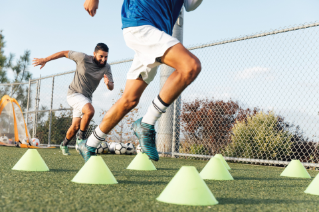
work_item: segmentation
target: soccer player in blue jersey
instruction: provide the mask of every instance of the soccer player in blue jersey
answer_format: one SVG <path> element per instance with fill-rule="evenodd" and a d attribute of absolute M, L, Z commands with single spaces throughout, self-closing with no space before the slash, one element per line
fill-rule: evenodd
<path fill-rule="evenodd" d="M 135 51 L 134 59 L 131 67 L 127 75 L 127 80 L 124 92 L 122 96 L 111 108 L 104 117 L 101 123 L 87 140 L 83 140 L 79 146 L 79 150 L 84 158 L 85 162 L 93 155 L 95 155 L 95 151 L 101 140 L 105 139 L 108 132 L 131 110 L 137 105 L 143 92 L 156 75 L 157 67 L 161 64 L 165 64 L 174 68 L 175 70 L 169 77 L 160 92 L 151 103 L 146 114 L 141 118 L 134 122 L 132 127 L 136 136 L 138 137 L 143 152 L 147 154 L 149 158 L 155 161 L 159 160 L 155 142 L 155 137 L 156 133 L 154 127 L 155 123 L 166 110 L 169 105 L 179 96 L 186 87 L 192 83 L 201 71 L 201 64 L 198 58 L 185 48 L 176 38 L 172 37 L 172 29 L 184 4 L 186 11 L 193 11 L 201 4 L 202 0 L 124 0 L 122 8 L 122 24 L 124 38 L 127 45 Z M 86 0 L 84 4 L 84 9 L 93 17 L 97 12 L 99 0 Z"/>

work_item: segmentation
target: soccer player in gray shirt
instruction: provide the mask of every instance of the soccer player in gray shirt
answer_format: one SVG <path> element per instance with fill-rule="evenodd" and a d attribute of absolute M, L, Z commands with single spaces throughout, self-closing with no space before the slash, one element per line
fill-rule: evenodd
<path fill-rule="evenodd" d="M 92 105 L 92 95 L 99 84 L 102 78 L 104 78 L 104 82 L 109 90 L 113 90 L 114 84 L 110 65 L 107 62 L 108 54 L 109 50 L 108 46 L 103 43 L 98 43 L 92 56 L 90 56 L 80 52 L 70 51 L 62 51 L 54 54 L 46 58 L 34 58 L 33 63 L 34 67 L 40 65 L 41 70 L 45 65 L 49 61 L 64 57 L 68 58 L 76 62 L 77 66 L 75 71 L 74 78 L 69 87 L 67 95 L 67 102 L 73 109 L 73 117 L 72 124 L 68 130 L 65 139 L 61 143 L 60 147 L 63 155 L 70 155 L 67 145 L 76 134 L 79 129 L 77 144 L 86 139 L 85 134 L 90 122 L 94 115 L 94 108 Z"/>

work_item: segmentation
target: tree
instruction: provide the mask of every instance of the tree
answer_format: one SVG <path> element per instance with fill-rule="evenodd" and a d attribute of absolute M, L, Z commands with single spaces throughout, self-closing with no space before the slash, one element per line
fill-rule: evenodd
<path fill-rule="evenodd" d="M 1 30 L 0 33 L 0 83 L 9 83 L 10 81 L 14 83 L 27 82 L 33 75 L 28 71 L 28 67 L 30 64 L 30 51 L 26 50 L 22 56 L 17 60 L 15 64 L 13 62 L 14 58 L 14 54 L 10 54 L 9 58 L 5 57 L 3 48 L 5 47 L 4 37 Z M 14 85 L 10 88 L 6 86 L 0 89 L 0 95 L 2 96 L 6 94 L 12 94 L 12 98 L 13 96 L 19 103 L 22 108 L 26 108 L 27 102 L 28 86 L 22 85 Z M 8 70 L 12 70 L 14 78 L 11 80 L 8 79 L 7 74 Z"/>
<path fill-rule="evenodd" d="M 183 107 L 181 113 L 181 122 L 182 132 L 185 139 L 182 145 L 181 150 L 186 153 L 197 154 L 212 154 L 221 153 L 222 149 L 230 142 L 231 130 L 236 120 L 242 120 L 246 119 L 248 115 L 257 113 L 258 109 L 256 108 L 252 110 L 248 109 L 245 110 L 241 108 L 237 102 L 231 101 L 226 102 L 219 100 L 219 101 L 204 99 L 196 99 L 193 101 L 183 103 Z"/>
<path fill-rule="evenodd" d="M 13 83 L 26 82 L 30 79 L 32 78 L 32 74 L 28 71 L 28 67 L 30 64 L 30 51 L 26 50 L 22 56 L 17 60 L 15 64 L 13 62 L 14 58 L 14 54 L 10 54 L 9 58 L 6 65 L 7 69 L 11 69 L 13 72 L 14 78 L 12 81 Z M 24 108 L 27 106 L 28 86 L 21 85 L 17 84 L 19 85 L 13 85 L 12 90 L 11 92 L 13 97 L 19 102 L 21 107 Z"/>
<path fill-rule="evenodd" d="M 9 81 L 7 77 L 7 75 L 5 69 L 4 69 L 7 58 L 5 57 L 3 48 L 5 47 L 5 43 L 3 33 L 2 35 L 2 30 L 0 30 L 0 83 L 7 83 Z"/>

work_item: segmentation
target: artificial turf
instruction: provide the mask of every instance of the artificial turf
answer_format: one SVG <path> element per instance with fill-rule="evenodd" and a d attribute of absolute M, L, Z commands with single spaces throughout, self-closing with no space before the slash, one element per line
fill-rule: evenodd
<path fill-rule="evenodd" d="M 71 150 L 71 156 L 62 156 L 60 149 L 40 149 L 39 152 L 50 169 L 50 172 L 27 172 L 10 170 L 27 150 L 11 147 L 0 147 L 0 211 L 319 211 L 319 196 L 305 194 L 304 191 L 313 179 L 303 179 L 279 177 L 284 168 L 229 163 L 234 181 L 205 181 L 220 204 L 212 206 L 185 206 L 169 204 L 156 201 L 156 199 L 179 169 L 183 165 L 195 166 L 200 172 L 208 161 L 185 159 L 160 158 L 160 162 L 154 163 L 158 171 L 134 171 L 125 169 L 135 156 L 102 155 L 103 158 L 117 180 L 119 184 L 109 185 L 92 185 L 71 183 L 72 179 L 84 163 L 82 158 L 75 150 Z M 310 175 L 314 178 L 317 172 L 309 170 Z"/>

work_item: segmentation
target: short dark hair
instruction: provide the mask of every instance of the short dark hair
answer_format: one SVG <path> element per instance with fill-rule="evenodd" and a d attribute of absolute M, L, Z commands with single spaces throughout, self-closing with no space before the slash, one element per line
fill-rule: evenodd
<path fill-rule="evenodd" d="M 100 50 L 104 51 L 105 52 L 109 52 L 109 49 L 107 45 L 103 43 L 98 43 L 95 48 L 95 53 L 96 53 Z"/>

